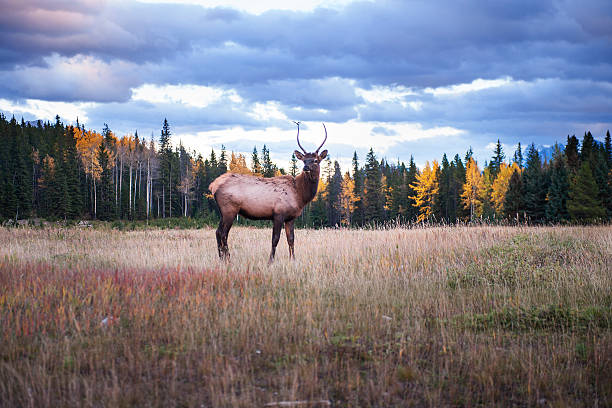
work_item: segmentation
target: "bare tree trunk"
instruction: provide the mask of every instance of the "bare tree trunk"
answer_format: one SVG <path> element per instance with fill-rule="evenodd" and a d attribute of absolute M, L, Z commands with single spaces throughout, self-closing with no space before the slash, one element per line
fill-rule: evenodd
<path fill-rule="evenodd" d="M 129 214 L 131 218 L 132 212 L 132 162 L 130 159 L 129 176 L 129 202 L 128 200 Z"/>
<path fill-rule="evenodd" d="M 120 171 L 119 184 L 119 193 L 121 199 L 122 191 L 122 184 L 123 166 L 123 157 L 121 157 Z M 119 200 L 119 214 L 121 218 L 121 200 Z"/>
<path fill-rule="evenodd" d="M 97 218 L 97 199 L 96 184 L 95 177 L 93 177 L 94 195 L 94 218 Z"/>
<path fill-rule="evenodd" d="M 163 208 L 162 213 L 162 217 L 165 218 L 165 185 L 162 185 L 162 202 Z"/>
<path fill-rule="evenodd" d="M 150 205 L 150 158 L 147 158 L 147 171 L 146 200 L 146 212 L 147 220 L 149 219 Z"/>

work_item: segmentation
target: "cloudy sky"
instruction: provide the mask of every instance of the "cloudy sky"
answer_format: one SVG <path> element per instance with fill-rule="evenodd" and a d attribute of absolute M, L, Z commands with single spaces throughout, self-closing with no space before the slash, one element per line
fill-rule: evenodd
<path fill-rule="evenodd" d="M 446 154 L 464 153 L 470 145 L 481 160 L 488 159 L 498 137 L 510 156 L 516 143 L 546 145 L 589 130 L 600 140 L 612 125 L 612 3 L 608 0 L 429 1 L 275 0 L 254 1 L 192 0 L 104 1 L 98 0 L 1 0 L 0 5 L 0 111 L 26 120 L 51 119 L 58 113 L 66 123 L 74 123 L 77 118 L 89 128 L 100 130 L 105 122 L 119 135 L 130 133 L 158 137 L 165 116 L 172 126 L 173 140 L 205 153 L 224 144 L 228 150 L 247 152 L 266 143 L 279 165 L 286 166 L 295 145 L 295 120 L 302 121 L 302 145 L 315 147 L 323 138 L 322 121 L 330 134 L 326 147 L 345 166 L 355 149 L 362 160 L 370 147 L 387 160 L 408 160 L 412 153 L 419 164 Z"/>

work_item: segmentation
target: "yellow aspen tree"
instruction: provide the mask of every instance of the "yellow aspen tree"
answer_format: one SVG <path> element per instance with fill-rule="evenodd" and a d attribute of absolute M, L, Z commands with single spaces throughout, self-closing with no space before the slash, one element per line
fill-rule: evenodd
<path fill-rule="evenodd" d="M 466 181 L 463 187 L 463 192 L 461 195 L 462 200 L 465 209 L 470 209 L 470 219 L 473 220 L 477 206 L 481 204 L 482 202 L 479 196 L 480 191 L 483 187 L 483 177 L 481 174 L 476 162 L 473 158 L 470 158 L 466 167 Z"/>
<path fill-rule="evenodd" d="M 351 177 L 349 172 L 347 171 L 344 176 L 342 182 L 342 186 L 340 195 L 339 200 L 340 205 L 341 223 L 343 225 L 347 225 L 347 226 L 351 224 L 351 216 L 355 209 L 356 198 L 354 192 L 354 181 Z"/>
<path fill-rule="evenodd" d="M 520 172 L 521 170 L 516 162 L 511 166 L 505 163 L 500 163 L 500 169 L 496 178 L 493 183 L 491 195 L 495 210 L 499 216 L 503 216 L 504 212 L 504 205 L 505 197 L 509 182 L 513 172 L 516 171 Z"/>
<path fill-rule="evenodd" d="M 236 154 L 232 151 L 229 166 L 229 171 L 233 173 L 242 174 L 252 174 L 251 170 L 248 167 L 246 163 L 246 157 L 242 154 Z"/>
<path fill-rule="evenodd" d="M 433 214 L 434 201 L 439 189 L 439 164 L 435 159 L 431 166 L 428 161 L 422 172 L 416 175 L 416 183 L 409 185 L 416 193 L 416 195 L 409 197 L 416 202 L 412 205 L 419 209 L 419 213 L 417 218 L 417 222 L 423 222 L 431 218 Z"/>

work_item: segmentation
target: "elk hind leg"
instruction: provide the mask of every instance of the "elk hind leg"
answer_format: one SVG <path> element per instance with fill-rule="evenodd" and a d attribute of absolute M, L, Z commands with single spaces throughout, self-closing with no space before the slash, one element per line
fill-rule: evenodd
<path fill-rule="evenodd" d="M 229 250 L 227 242 L 228 233 L 232 226 L 235 215 L 222 213 L 220 222 L 216 232 L 216 236 L 218 247 L 219 257 L 225 260 L 229 260 L 230 256 Z"/>
<path fill-rule="evenodd" d="M 285 229 L 289 250 L 289 255 L 290 259 L 295 259 L 294 250 L 294 220 L 290 220 L 292 221 L 286 221 L 285 224 Z"/>

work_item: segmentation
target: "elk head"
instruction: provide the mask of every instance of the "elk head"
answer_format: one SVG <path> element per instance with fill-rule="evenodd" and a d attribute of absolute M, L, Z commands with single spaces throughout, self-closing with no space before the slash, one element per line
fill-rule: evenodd
<path fill-rule="evenodd" d="M 303 172 L 307 177 L 313 180 L 318 180 L 320 167 L 320 163 L 327 155 L 328 151 L 325 150 L 319 153 L 320 148 L 323 146 L 327 138 L 327 133 L 326 128 L 324 123 L 323 125 L 325 133 L 325 137 L 323 141 L 319 147 L 314 152 L 310 153 L 305 150 L 301 144 L 299 140 L 299 128 L 300 122 L 295 122 L 298 128 L 297 133 L 297 143 L 303 153 L 297 150 L 294 151 L 296 158 L 300 160 L 304 163 Z"/>

